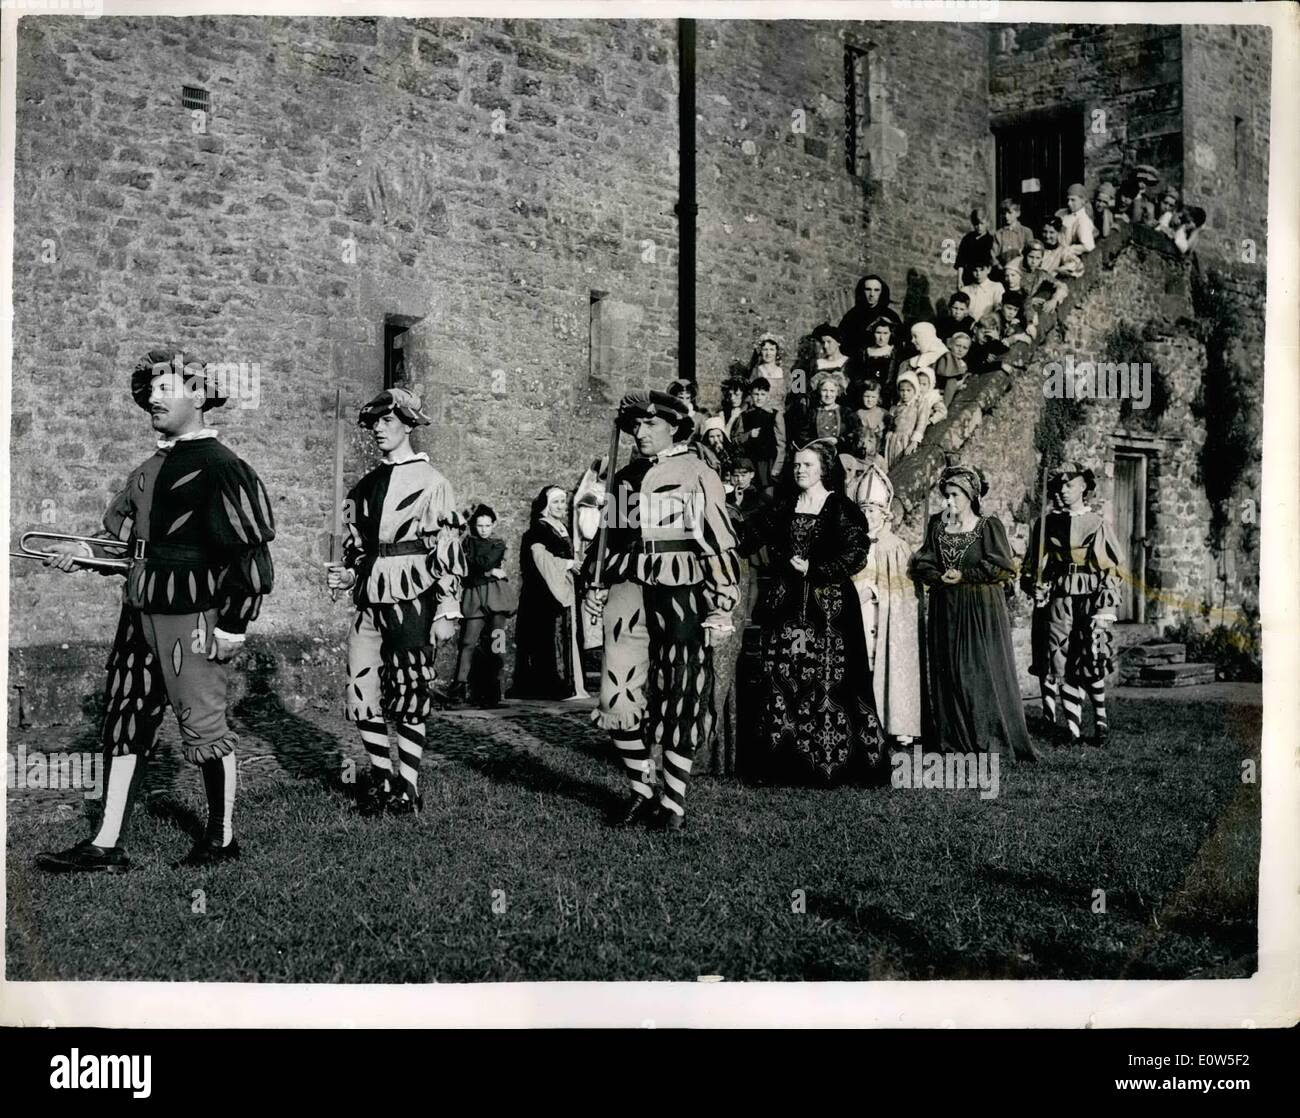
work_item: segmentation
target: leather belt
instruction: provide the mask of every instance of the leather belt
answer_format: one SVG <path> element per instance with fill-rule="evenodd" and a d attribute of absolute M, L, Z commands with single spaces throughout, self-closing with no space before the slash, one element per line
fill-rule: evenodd
<path fill-rule="evenodd" d="M 378 543 L 377 548 L 377 556 L 382 557 L 422 554 L 427 553 L 430 549 L 421 541 L 415 540 L 413 541 L 404 541 L 393 543 Z"/>
<path fill-rule="evenodd" d="M 696 540 L 641 540 L 636 549 L 640 553 L 651 554 L 698 551 L 700 546 Z"/>
<path fill-rule="evenodd" d="M 154 559 L 159 561 L 200 565 L 208 562 L 210 553 L 206 549 L 162 542 L 155 543 L 134 537 L 128 544 L 128 556 L 132 559 Z"/>

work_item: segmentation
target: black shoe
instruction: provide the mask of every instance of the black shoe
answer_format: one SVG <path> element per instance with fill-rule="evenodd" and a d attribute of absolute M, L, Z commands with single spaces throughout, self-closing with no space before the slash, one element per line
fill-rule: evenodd
<path fill-rule="evenodd" d="M 105 848 L 94 845 L 90 840 L 84 840 L 72 848 L 59 852 L 39 852 L 36 859 L 37 867 L 50 872 L 103 872 L 114 874 L 126 873 L 131 867 L 130 861 L 123 849 L 119 846 Z"/>
<path fill-rule="evenodd" d="M 372 817 L 384 814 L 395 794 L 382 777 L 377 779 L 373 776 L 367 778 L 359 790 L 358 801 L 358 809 L 363 815 Z"/>
<path fill-rule="evenodd" d="M 670 832 L 679 832 L 685 828 L 685 816 L 666 807 L 661 804 L 649 822 L 651 830 Z"/>
<path fill-rule="evenodd" d="M 173 868 L 209 867 L 240 859 L 241 853 L 238 842 L 234 838 L 228 845 L 223 846 L 215 840 L 204 838 L 194 845 L 185 858 L 173 864 Z"/>
<path fill-rule="evenodd" d="M 656 805 L 653 797 L 644 797 L 637 793 L 632 793 L 609 814 L 608 822 L 611 827 L 626 828 L 648 820 L 652 815 Z"/>
<path fill-rule="evenodd" d="M 390 815 L 419 815 L 422 811 L 422 796 L 418 793 L 413 797 L 404 792 L 400 795 L 391 797 L 388 801 L 386 807 L 386 813 Z"/>

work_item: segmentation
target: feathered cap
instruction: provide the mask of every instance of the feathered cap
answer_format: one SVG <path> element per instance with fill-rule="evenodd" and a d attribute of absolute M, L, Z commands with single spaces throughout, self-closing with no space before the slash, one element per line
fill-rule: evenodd
<path fill-rule="evenodd" d="M 183 371 L 187 385 L 192 378 L 202 378 L 202 388 L 204 399 L 202 410 L 220 406 L 226 402 L 226 398 L 220 394 L 221 388 L 214 366 L 202 363 L 192 355 L 184 353 L 178 347 L 166 348 L 160 347 L 149 350 L 134 366 L 131 376 L 131 394 L 134 401 L 141 409 L 149 411 L 153 378 L 174 371 Z"/>
<path fill-rule="evenodd" d="M 411 427 L 431 424 L 431 418 L 423 411 L 420 398 L 413 392 L 405 388 L 395 387 L 383 391 L 366 404 L 361 410 L 358 422 L 360 426 L 369 426 L 386 414 L 393 413 L 406 424 Z"/>

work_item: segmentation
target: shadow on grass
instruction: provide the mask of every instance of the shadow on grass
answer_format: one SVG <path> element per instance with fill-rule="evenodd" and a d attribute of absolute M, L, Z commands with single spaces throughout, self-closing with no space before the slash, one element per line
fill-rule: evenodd
<path fill-rule="evenodd" d="M 503 735 L 472 732 L 462 720 L 458 727 L 460 734 L 442 741 L 438 749 L 447 757 L 458 761 L 496 782 L 516 785 L 531 792 L 558 796 L 589 807 L 609 808 L 614 798 L 608 786 L 578 777 L 548 764 L 543 758 L 519 743 L 510 741 Z M 573 725 L 564 726 L 565 719 L 531 713 L 508 720 L 542 743 L 560 745 L 569 750 L 605 761 L 609 758 L 575 734 Z"/>
<path fill-rule="evenodd" d="M 255 735 L 268 743 L 282 769 L 292 777 L 314 783 L 326 791 L 352 796 L 356 786 L 343 780 L 343 760 L 349 753 L 338 737 L 290 711 L 283 705 L 276 686 L 277 664 L 273 657 L 257 658 L 248 668 L 248 693 L 234 707 L 233 712 Z"/>

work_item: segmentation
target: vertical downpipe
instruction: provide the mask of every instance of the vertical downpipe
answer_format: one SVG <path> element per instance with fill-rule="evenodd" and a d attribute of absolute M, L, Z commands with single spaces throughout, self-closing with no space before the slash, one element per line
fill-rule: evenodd
<path fill-rule="evenodd" d="M 696 20 L 678 19 L 679 87 L 679 198 L 676 208 L 679 224 L 678 315 L 678 374 L 681 379 L 696 380 L 696 219 L 698 211 L 696 188 Z"/>

